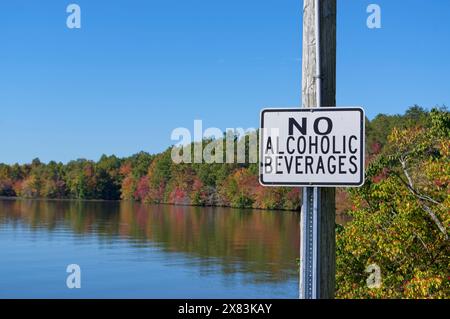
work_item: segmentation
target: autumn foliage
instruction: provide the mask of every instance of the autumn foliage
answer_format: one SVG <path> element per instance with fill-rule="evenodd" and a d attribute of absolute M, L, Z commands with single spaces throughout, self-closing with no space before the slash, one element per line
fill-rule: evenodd
<path fill-rule="evenodd" d="M 154 155 L 142 152 L 127 158 L 118 158 L 114 156 L 102 156 L 98 162 L 81 159 L 64 164 L 53 162 L 45 164 L 36 159 L 31 164 L 17 165 L 8 165 L 0 164 L 0 196 L 14 196 L 30 198 L 63 198 L 82 199 L 133 200 L 151 203 L 163 203 L 185 205 L 214 206 L 227 206 L 243 208 L 298 210 L 300 206 L 300 189 L 262 187 L 258 181 L 258 163 L 232 164 L 219 163 L 209 164 L 174 164 L 171 158 L 171 147 L 164 152 Z M 388 143 L 388 136 L 393 128 L 411 126 L 412 123 L 426 121 L 429 112 L 414 106 L 403 116 L 378 115 L 373 121 L 367 123 L 367 162 L 374 161 Z M 349 211 L 352 207 L 348 192 L 342 188 L 337 191 L 336 205 L 338 213 Z M 383 167 L 373 179 L 379 182 L 386 178 L 387 170 Z M 436 177 L 434 184 L 444 184 L 442 177 Z M 241 139 L 238 143 L 245 143 L 245 139 Z M 211 140 L 204 140 L 204 146 Z"/>
<path fill-rule="evenodd" d="M 363 187 L 352 192 L 354 208 L 348 213 L 353 217 L 353 221 L 338 231 L 337 242 L 337 271 L 338 297 L 343 298 L 450 298 L 450 239 L 450 113 L 444 110 L 433 110 L 425 123 L 415 123 L 406 128 L 394 128 L 388 137 L 386 147 L 370 164 L 367 171 L 367 182 Z M 380 270 L 380 288 L 370 288 L 366 281 L 369 275 L 366 271 L 369 265 L 377 265 Z"/>

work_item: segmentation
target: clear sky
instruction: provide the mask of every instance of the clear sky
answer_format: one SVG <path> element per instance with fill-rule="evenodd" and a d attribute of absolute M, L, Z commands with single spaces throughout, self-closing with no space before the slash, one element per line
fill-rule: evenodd
<path fill-rule="evenodd" d="M 173 143 L 170 139 L 171 131 L 178 126 L 193 129 L 194 119 L 203 119 L 205 127 L 257 127 L 260 109 L 264 107 L 295 107 L 300 105 L 302 0 L 89 0 L 16 0 L 0 2 L 0 163 L 28 162 L 37 157 L 46 162 L 50 160 L 63 161 L 79 158 L 98 159 L 102 153 L 127 156 L 142 150 L 152 153 L 162 151 Z M 379 113 L 403 113 L 410 105 L 417 104 L 428 108 L 437 105 L 450 105 L 450 0 L 338 0 L 338 47 L 337 104 L 343 106 L 364 106 L 370 119 Z M 80 4 L 82 29 L 72 31 L 66 27 L 66 6 L 72 2 Z M 382 29 L 372 30 L 366 27 L 366 8 L 372 2 L 382 7 Z"/>

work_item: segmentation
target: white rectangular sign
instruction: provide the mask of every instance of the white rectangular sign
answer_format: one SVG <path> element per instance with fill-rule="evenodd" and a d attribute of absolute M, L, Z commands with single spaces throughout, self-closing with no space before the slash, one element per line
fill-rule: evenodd
<path fill-rule="evenodd" d="M 337 108 L 270 109 L 266 109 L 261 112 L 260 145 L 260 183 L 265 186 L 306 186 L 329 187 L 345 187 L 360 186 L 364 184 L 365 139 L 365 117 L 363 108 Z"/>

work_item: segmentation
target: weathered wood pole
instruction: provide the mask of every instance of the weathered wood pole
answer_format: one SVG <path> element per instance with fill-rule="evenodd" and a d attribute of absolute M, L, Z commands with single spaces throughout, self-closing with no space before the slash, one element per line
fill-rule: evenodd
<path fill-rule="evenodd" d="M 318 229 L 318 254 L 317 259 L 318 269 L 316 269 L 318 278 L 317 299 L 329 299 L 334 298 L 335 288 L 336 245 L 335 238 L 335 188 L 318 188 Z M 321 93 L 321 106 L 336 106 L 336 84 L 336 0 L 318 0 L 320 16 L 319 24 L 320 42 L 320 67 Z M 316 52 L 316 0 L 304 0 L 303 17 L 303 42 L 302 65 L 302 107 L 318 107 L 317 98 L 317 87 Z"/>

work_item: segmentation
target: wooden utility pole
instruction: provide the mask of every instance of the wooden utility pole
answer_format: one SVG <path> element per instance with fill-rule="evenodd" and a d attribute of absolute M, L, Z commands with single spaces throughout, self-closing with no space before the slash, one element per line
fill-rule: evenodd
<path fill-rule="evenodd" d="M 303 233 L 302 238 L 300 293 L 300 298 L 308 298 L 327 299 L 334 298 L 335 288 L 335 261 L 336 257 L 335 228 L 335 188 L 320 188 L 306 187 L 303 192 L 302 219 L 301 229 Z M 302 89 L 302 107 L 311 108 L 319 106 L 335 106 L 336 86 L 336 0 L 304 0 L 303 19 Z M 319 20 L 316 20 L 316 4 L 318 4 Z M 320 52 L 320 57 L 318 61 L 316 52 Z M 319 42 L 317 43 L 316 34 L 319 34 Z"/>

